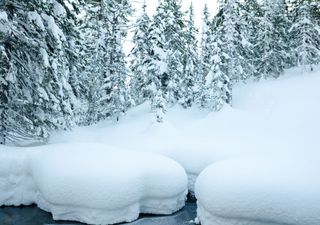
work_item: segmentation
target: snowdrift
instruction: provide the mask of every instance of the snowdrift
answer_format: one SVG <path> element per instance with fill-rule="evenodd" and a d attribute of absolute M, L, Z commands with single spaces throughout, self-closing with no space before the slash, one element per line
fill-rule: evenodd
<path fill-rule="evenodd" d="M 319 225 L 320 188 L 318 176 L 320 161 L 319 149 L 320 145 L 319 131 L 320 123 L 320 74 L 319 69 L 304 75 L 299 69 L 288 70 L 285 75 L 279 79 L 238 85 L 234 88 L 233 105 L 218 112 L 210 112 L 193 107 L 187 110 L 175 106 L 167 112 L 164 123 L 156 123 L 148 103 L 142 105 L 130 110 L 127 115 L 117 123 L 105 121 L 93 126 L 77 128 L 73 131 L 56 133 L 51 140 L 50 145 L 40 148 L 13 148 L 0 150 L 0 205 L 15 205 L 36 203 L 42 208 L 53 213 L 55 219 L 68 219 L 91 223 L 112 223 L 134 220 L 140 212 L 169 214 L 183 207 L 187 186 L 193 193 L 195 181 L 200 173 L 206 168 L 197 181 L 196 192 L 198 199 L 198 215 L 203 225 L 285 225 Z M 120 153 L 119 149 L 129 149 Z M 181 166 L 186 170 L 187 176 Z"/>
<path fill-rule="evenodd" d="M 27 205 L 32 204 L 35 200 L 35 187 L 32 178 L 28 169 L 28 163 L 29 155 L 35 153 L 35 151 L 24 149 L 16 149 L 2 146 L 0 150 L 0 206 L 5 205 L 9 206 L 12 205 L 16 206 L 23 205 Z"/>
<path fill-rule="evenodd" d="M 30 150 L 18 151 L 4 150 L 0 151 L 0 159 L 6 164 L 1 164 L 2 168 L 0 175 L 0 205 L 16 205 L 36 203 L 42 209 L 52 213 L 54 220 L 72 220 L 92 224 L 111 224 L 123 222 L 129 222 L 137 219 L 140 213 L 161 214 L 171 214 L 184 207 L 187 190 L 187 177 L 183 168 L 171 159 L 163 156 L 151 153 L 121 151 L 110 147 L 91 143 L 74 145 L 54 145 L 36 148 Z"/>
<path fill-rule="evenodd" d="M 132 109 L 117 123 L 106 121 L 93 126 L 78 128 L 71 132 L 60 132 L 53 136 L 51 143 L 75 143 L 83 142 L 104 143 L 119 148 L 139 151 L 156 152 L 174 159 L 184 167 L 188 175 L 190 192 L 194 191 L 194 182 L 199 173 L 212 163 L 227 159 L 234 159 L 239 157 L 274 153 L 286 155 L 303 153 L 308 154 L 319 151 L 320 145 L 319 131 L 320 123 L 320 74 L 319 69 L 305 74 L 299 69 L 288 70 L 280 79 L 257 82 L 249 82 L 245 84 L 239 84 L 233 88 L 233 107 L 226 106 L 219 112 L 209 112 L 205 110 L 199 110 L 196 106 L 188 109 L 184 109 L 178 106 L 169 109 L 162 124 L 157 123 L 148 103 L 144 104 Z"/>
<path fill-rule="evenodd" d="M 296 225 L 315 225 L 320 224 L 320 180 L 319 175 L 320 167 L 319 160 L 302 156 L 298 158 L 293 158 L 289 156 L 281 159 L 276 156 L 270 157 L 255 157 L 233 160 L 228 160 L 211 165 L 202 172 L 197 179 L 195 191 L 197 199 L 197 215 L 202 225 L 281 225 L 285 224 Z"/>

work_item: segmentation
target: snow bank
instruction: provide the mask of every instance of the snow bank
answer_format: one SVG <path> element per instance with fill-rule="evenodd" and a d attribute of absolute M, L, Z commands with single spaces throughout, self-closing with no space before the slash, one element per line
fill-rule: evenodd
<path fill-rule="evenodd" d="M 21 205 L 28 205 L 33 203 L 36 189 L 33 183 L 32 178 L 28 172 L 28 168 L 27 163 L 29 155 L 34 152 L 24 149 L 15 149 L 8 147 L 4 147 L 2 146 L 0 150 L 0 205 L 12 205 L 16 206 Z"/>
<path fill-rule="evenodd" d="M 280 158 L 276 156 L 246 158 L 235 160 L 228 160 L 213 164 L 203 171 L 199 176 L 197 180 L 195 190 L 198 208 L 197 211 L 198 217 L 202 225 L 281 225 L 285 224 L 296 225 L 316 225 L 320 224 L 320 181 L 319 177 L 320 165 L 320 159 L 319 154 L 308 158 L 304 156 L 293 158 L 289 156 L 285 158 Z"/>
<path fill-rule="evenodd" d="M 221 191 L 221 203 L 213 206 L 206 202 L 203 193 L 211 194 L 211 185 L 199 193 L 199 218 L 213 218 L 222 224 L 246 221 L 250 224 L 263 224 L 262 220 L 270 220 L 270 223 L 295 224 L 308 216 L 312 217 L 305 223 L 298 224 L 308 225 L 314 221 L 320 222 L 311 209 L 312 201 L 318 202 L 318 179 L 314 174 L 319 168 L 309 169 L 307 160 L 300 160 L 301 156 L 314 156 L 319 150 L 320 81 L 319 70 L 304 75 L 298 70 L 290 70 L 281 79 L 239 85 L 234 88 L 233 107 L 225 107 L 218 113 L 200 110 L 195 107 L 186 110 L 176 106 L 167 111 L 164 123 L 157 123 L 148 103 L 134 108 L 119 122 L 104 121 L 93 126 L 77 128 L 70 132 L 58 132 L 51 140 L 51 144 L 60 144 L 43 147 L 49 151 L 24 155 L 23 151 L 0 156 L 4 164 L 0 164 L 0 182 L 1 196 L 0 205 L 36 202 L 43 208 L 54 213 L 56 218 L 69 218 L 84 221 L 93 219 L 97 222 L 100 215 L 104 218 L 116 221 L 106 215 L 115 215 L 119 218 L 131 220 L 137 216 L 139 212 L 150 212 L 167 213 L 182 206 L 179 201 L 185 196 L 171 185 L 183 186 L 181 169 L 170 169 L 177 164 L 166 158 L 158 161 L 167 166 L 159 166 L 151 153 L 158 153 L 176 161 L 184 167 L 188 175 L 189 190 L 193 192 L 195 179 L 205 168 L 213 163 L 226 162 L 243 158 L 260 157 L 267 158 L 273 154 L 274 159 L 281 158 L 277 163 L 272 161 L 257 163 L 257 168 L 253 165 L 255 160 L 248 162 L 247 174 L 241 174 L 242 162 L 230 164 L 231 175 L 226 174 L 225 180 L 219 181 L 216 189 L 216 181 L 212 190 Z M 105 189 L 115 194 L 125 192 L 123 199 L 128 195 L 128 204 L 121 200 L 110 199 L 118 207 L 111 211 Z M 77 144 L 82 142 L 108 144 L 116 149 L 107 151 L 110 157 L 101 152 L 96 144 L 85 145 Z M 36 195 L 26 193 L 24 189 L 15 187 L 22 187 L 24 182 L 32 194 L 36 191 Z M 264 186 L 257 186 L 260 182 L 253 182 L 261 177 L 265 179 Z M 293 201 L 302 201 L 295 214 Z M 118 149 L 131 149 L 125 153 L 128 157 L 122 157 Z M 292 157 L 298 169 L 284 159 Z M 90 188 L 97 188 L 99 181 L 103 189 L 90 192 Z M 280 215 L 270 219 L 270 214 L 275 214 L 278 209 Z M 69 181 L 84 185 L 75 185 L 74 192 Z M 157 192 L 157 186 L 147 186 L 152 184 L 159 185 L 163 190 Z M 9 179 L 15 180 L 12 185 L 3 181 Z M 276 182 L 272 183 L 274 175 L 279 173 Z M 291 213 L 297 216 L 290 219 L 285 219 Z M 30 184 L 30 176 L 34 179 L 36 185 Z M 83 149 L 92 149 L 93 156 Z M 254 199 L 247 190 L 254 191 L 252 195 L 258 196 Z M 228 190 L 232 198 L 226 201 Z M 78 168 L 80 173 L 87 176 L 76 176 Z M 115 182 L 115 186 L 106 186 L 110 182 Z M 69 196 L 76 196 L 66 203 Z M 290 172 L 298 176 L 294 177 L 289 176 Z M 92 158 L 95 154 L 99 155 L 98 159 Z M 267 211 L 265 215 L 261 213 L 261 209 Z M 124 210 L 128 216 L 122 218 Z M 316 197 L 308 197 L 307 192 Z M 242 203 L 255 208 L 247 208 Z M 111 174 L 122 174 L 118 177 Z M 308 184 L 302 187 L 299 183 Z M 180 178 L 170 178 L 176 175 Z M 284 220 L 278 219 L 283 215 Z M 238 197 L 241 201 L 235 202 Z M 94 201 L 87 200 L 92 197 Z M 235 207 L 228 205 L 234 203 Z M 279 190 L 289 191 L 284 193 Z M 225 216 L 230 212 L 230 217 Z M 258 173 L 249 175 L 255 171 Z"/>
<path fill-rule="evenodd" d="M 134 152 L 123 151 L 106 146 L 92 143 L 74 145 L 62 144 L 34 148 L 30 151 L 0 150 L 0 176 L 0 205 L 15 205 L 36 203 L 42 209 L 52 213 L 55 220 L 72 220 L 92 224 L 109 224 L 132 221 L 138 218 L 140 213 L 163 214 L 170 214 L 184 207 L 187 190 L 187 177 L 183 168 L 178 164 L 169 158 L 152 153 Z"/>

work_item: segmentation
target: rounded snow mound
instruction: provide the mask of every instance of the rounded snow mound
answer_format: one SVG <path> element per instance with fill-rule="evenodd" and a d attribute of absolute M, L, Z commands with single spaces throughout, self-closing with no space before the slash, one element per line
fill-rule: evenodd
<path fill-rule="evenodd" d="M 305 159 L 297 158 L 296 160 L 287 158 L 282 160 L 273 157 L 272 159 L 252 158 L 224 161 L 212 165 L 205 169 L 199 176 L 196 182 L 195 191 L 198 206 L 197 213 L 202 225 L 303 225 L 320 225 L 320 180 L 319 175 L 320 167 L 319 160 L 314 159 Z"/>
<path fill-rule="evenodd" d="M 79 144 L 78 146 L 72 145 L 72 149 L 68 149 L 68 145 L 54 146 L 38 153 L 34 156 L 30 165 L 33 179 L 38 190 L 36 201 L 39 207 L 52 213 L 55 220 L 73 220 L 91 224 L 110 224 L 134 221 L 140 213 L 163 214 L 170 214 L 184 207 L 187 190 L 187 176 L 183 168 L 176 162 L 166 157 L 152 153 L 123 151 L 108 148 L 104 145 L 90 144 Z"/>

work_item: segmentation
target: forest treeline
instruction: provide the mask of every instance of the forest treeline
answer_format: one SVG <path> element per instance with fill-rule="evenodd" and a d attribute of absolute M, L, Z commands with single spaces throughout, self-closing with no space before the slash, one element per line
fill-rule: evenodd
<path fill-rule="evenodd" d="M 201 34 L 195 25 L 192 4 L 187 12 L 182 9 L 180 0 L 161 0 L 154 15 L 149 17 L 144 3 L 142 13 L 134 23 L 130 19 L 134 13 L 129 0 L 0 0 L 0 144 L 21 143 L 29 140 L 43 142 L 47 141 L 52 131 L 57 130 L 69 129 L 76 125 L 90 125 L 105 119 L 119 120 L 129 108 L 149 101 L 157 121 L 161 122 L 168 107 L 179 104 L 186 108 L 195 105 L 217 111 L 225 104 L 232 104 L 232 88 L 235 83 L 250 80 L 257 80 L 280 76 L 285 69 L 297 66 L 302 66 L 309 69 L 320 62 L 320 0 L 267 0 L 262 2 L 255 0 L 219 0 L 219 11 L 215 16 L 205 7 L 203 11 L 203 25 Z M 133 30 L 133 48 L 127 57 L 122 46 L 127 39 L 127 33 Z"/>

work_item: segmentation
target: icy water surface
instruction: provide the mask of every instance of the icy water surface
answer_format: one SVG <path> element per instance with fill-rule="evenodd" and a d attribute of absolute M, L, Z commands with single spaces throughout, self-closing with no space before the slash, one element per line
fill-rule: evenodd
<path fill-rule="evenodd" d="M 44 211 L 40 209 L 33 205 L 34 206 L 14 207 L 0 207 L 0 224 L 3 225 L 66 225 L 83 225 L 82 223 L 63 221 L 53 221 L 51 214 Z M 190 221 L 196 217 L 196 202 L 187 202 L 185 207 L 181 210 L 173 215 L 167 216 L 156 216 L 142 215 L 139 219 L 135 221 L 130 223 L 126 223 L 125 225 L 183 225 L 190 224 Z"/>

